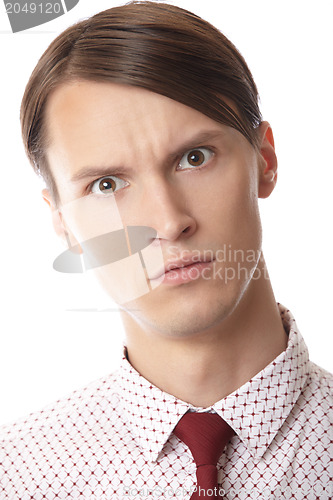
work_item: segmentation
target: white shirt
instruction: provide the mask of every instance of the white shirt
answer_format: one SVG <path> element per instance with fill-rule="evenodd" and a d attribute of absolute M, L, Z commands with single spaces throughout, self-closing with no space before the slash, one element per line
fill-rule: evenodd
<path fill-rule="evenodd" d="M 0 500 L 89 499 L 129 499 L 190 498 L 196 483 L 195 463 L 189 449 L 172 432 L 181 417 L 189 410 L 201 410 L 162 391 L 143 378 L 128 362 L 125 349 L 121 365 L 117 371 L 60 400 L 44 409 L 14 423 L 0 428 Z M 332 460 L 333 376 L 309 361 L 307 348 L 290 312 L 279 304 L 283 324 L 289 336 L 287 349 L 246 384 L 205 410 L 217 413 L 236 431 L 218 462 L 218 474 L 221 491 L 226 499 L 266 499 L 327 500 L 333 498 Z"/>

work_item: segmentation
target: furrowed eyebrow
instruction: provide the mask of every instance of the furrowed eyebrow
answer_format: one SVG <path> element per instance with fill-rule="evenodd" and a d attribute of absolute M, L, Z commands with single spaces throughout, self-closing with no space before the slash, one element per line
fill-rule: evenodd
<path fill-rule="evenodd" d="M 214 130 L 201 132 L 194 136 L 189 140 L 177 147 L 177 150 L 167 156 L 166 163 L 168 163 L 172 161 L 180 155 L 207 142 L 223 136 L 226 132 L 222 130 L 218 130 Z M 124 173 L 133 171 L 133 169 L 126 168 L 122 166 L 109 165 L 111 166 L 89 167 L 84 167 L 72 176 L 70 180 L 74 183 L 81 181 L 88 178 L 100 178 L 109 175 L 115 175 L 120 172 Z"/>
<path fill-rule="evenodd" d="M 177 148 L 177 150 L 169 155 L 168 154 L 167 161 L 170 161 L 182 154 L 183 154 L 190 150 L 207 145 L 207 147 L 209 142 L 220 137 L 222 138 L 226 133 L 226 131 L 213 129 L 213 130 L 201 132 L 197 134 Z"/>
<path fill-rule="evenodd" d="M 100 167 L 85 167 L 79 171 L 71 177 L 70 181 L 74 183 L 89 178 L 99 178 L 110 175 L 116 175 L 120 170 L 125 172 L 129 170 L 122 167 L 110 166 L 102 166 Z"/>

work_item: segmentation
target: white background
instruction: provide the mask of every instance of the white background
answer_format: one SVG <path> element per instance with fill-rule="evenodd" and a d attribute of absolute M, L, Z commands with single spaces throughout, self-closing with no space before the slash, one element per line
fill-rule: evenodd
<path fill-rule="evenodd" d="M 170 2 L 193 11 L 214 24 L 231 39 L 247 60 L 259 89 L 263 116 L 272 124 L 279 162 L 278 186 L 270 198 L 260 201 L 264 235 L 264 251 L 277 301 L 290 308 L 309 347 L 311 360 L 333 372 L 332 349 L 332 211 L 333 162 L 332 91 L 333 1 L 275 0 L 181 0 Z M 22 33 L 12 34 L 2 2 L 0 7 L 1 99 L 0 161 L 2 182 L 0 199 L 1 227 L 0 402 L 0 424 L 37 409 L 79 387 L 114 370 L 120 360 L 123 331 L 117 311 L 102 310 L 114 307 L 87 276 L 58 274 L 52 268 L 53 259 L 64 249 L 53 232 L 49 211 L 40 194 L 43 186 L 33 172 L 24 154 L 20 136 L 19 107 L 25 85 L 37 60 L 55 36 L 71 24 L 96 12 L 123 3 L 111 0 L 81 0 L 73 10 L 60 18 Z"/>

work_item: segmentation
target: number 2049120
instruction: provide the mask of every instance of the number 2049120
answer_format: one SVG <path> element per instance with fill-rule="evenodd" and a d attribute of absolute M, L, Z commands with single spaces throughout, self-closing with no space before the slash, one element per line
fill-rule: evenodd
<path fill-rule="evenodd" d="M 40 3 L 28 2 L 23 4 L 15 3 L 9 3 L 11 2 L 5 4 L 5 9 L 8 14 L 17 14 L 21 13 L 34 14 L 57 14 L 61 13 L 62 8 L 61 7 L 61 3 L 53 3 L 49 2 L 45 3 Z"/>

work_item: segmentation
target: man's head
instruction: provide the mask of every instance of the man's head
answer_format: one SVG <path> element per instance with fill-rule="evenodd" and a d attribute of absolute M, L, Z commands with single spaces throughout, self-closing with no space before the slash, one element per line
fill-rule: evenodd
<path fill-rule="evenodd" d="M 135 319 L 166 335 L 192 334 L 216 324 L 231 313 L 252 282 L 261 253 L 261 229 L 257 197 L 267 197 L 273 189 L 277 165 L 270 125 L 261 121 L 256 88 L 245 62 L 231 43 L 214 28 L 192 14 L 167 4 L 143 2 L 108 10 L 72 27 L 57 38 L 42 57 L 29 82 L 22 104 L 22 127 L 28 154 L 46 178 L 50 192 L 44 195 L 53 208 L 59 207 L 58 229 L 62 223 L 73 238 L 82 243 L 123 227 L 150 227 L 156 232 L 156 238 L 150 238 L 147 252 L 115 264 L 96 266 L 98 278 L 106 290 L 119 304 L 130 303 Z M 144 277 L 140 259 L 145 261 Z M 179 267 L 169 274 L 164 271 Z M 181 270 L 190 263 L 195 265 Z"/>
<path fill-rule="evenodd" d="M 154 2 L 135 2 L 119 7 L 109 9 L 70 27 L 55 39 L 40 59 L 29 81 L 22 101 L 21 118 L 23 140 L 29 159 L 36 170 L 44 177 L 55 202 L 59 203 L 59 192 L 47 161 L 47 146 L 50 138 L 46 123 L 46 111 L 49 97 L 55 89 L 67 82 L 82 80 L 119 83 L 144 88 L 168 97 L 200 111 L 216 121 L 234 127 L 242 133 L 254 147 L 259 145 L 256 128 L 261 121 L 257 89 L 250 72 L 243 58 L 231 42 L 214 27 L 194 14 L 172 5 Z"/>

